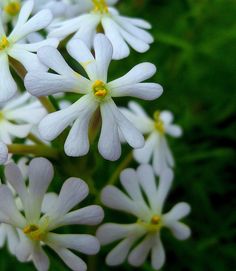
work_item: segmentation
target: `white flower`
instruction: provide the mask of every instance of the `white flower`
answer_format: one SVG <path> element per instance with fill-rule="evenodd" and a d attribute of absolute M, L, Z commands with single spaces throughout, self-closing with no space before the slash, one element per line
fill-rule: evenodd
<path fill-rule="evenodd" d="M 2 9 L 2 19 L 4 23 L 6 23 L 15 19 L 18 15 L 21 8 L 21 1 L 19 0 L 1 0 L 0 5 L 0 9 Z"/>
<path fill-rule="evenodd" d="M 8 149 L 6 145 L 6 144 L 1 141 L 0 142 L 0 165 L 2 165 L 6 163 L 8 159 Z"/>
<path fill-rule="evenodd" d="M 54 18 L 71 18 L 80 14 L 91 11 L 94 7 L 94 4 L 92 0 L 59 0 L 61 1 L 55 0 L 37 0 L 35 4 L 35 6 L 34 11 L 37 12 L 41 10 L 46 8 L 51 10 L 54 16 Z M 106 0 L 108 6 L 116 4 L 119 0 Z"/>
<path fill-rule="evenodd" d="M 55 0 L 37 0 L 35 3 L 34 11 L 35 13 L 41 10 L 46 9 L 50 9 L 54 17 L 62 17 L 60 16 L 66 17 L 67 10 L 70 6 L 72 1 L 63 0 L 59 1 Z"/>
<path fill-rule="evenodd" d="M 173 124 L 173 114 L 168 111 L 157 111 L 154 113 L 154 117 L 152 120 L 145 112 L 140 105 L 134 102 L 129 102 L 129 109 L 121 108 L 122 113 L 132 122 L 139 131 L 148 136 L 146 141 L 144 147 L 133 151 L 135 160 L 142 164 L 148 164 L 152 158 L 153 167 L 156 174 L 160 175 L 162 171 L 174 166 L 174 159 L 166 139 L 166 135 L 174 137 L 180 137 L 182 134 L 182 130 L 180 126 Z"/>
<path fill-rule="evenodd" d="M 121 151 L 119 132 L 121 132 L 129 144 L 134 148 L 142 147 L 144 143 L 143 135 L 126 119 L 116 106 L 112 98 L 128 96 L 141 98 L 147 100 L 152 100 L 158 98 L 162 93 L 162 86 L 152 83 L 140 83 L 151 77 L 156 71 L 155 65 L 148 63 L 143 63 L 136 66 L 124 76 L 109 83 L 107 77 L 108 69 L 112 55 L 112 46 L 108 39 L 102 34 L 98 34 L 95 39 L 94 47 L 95 49 L 95 58 L 83 42 L 76 39 L 71 41 L 67 47 L 69 54 L 83 66 L 89 78 L 88 79 L 78 74 L 69 67 L 56 49 L 48 47 L 41 48 L 38 53 L 40 61 L 59 74 L 42 72 L 34 73 L 27 73 L 25 80 L 25 85 L 28 91 L 34 95 L 39 96 L 43 96 L 63 92 L 72 92 L 84 95 L 79 100 L 67 108 L 54 113 L 50 114 L 42 120 L 39 126 L 39 130 L 43 138 L 49 141 L 54 139 L 67 127 L 73 122 L 74 123 L 65 143 L 65 151 L 68 156 L 81 156 L 87 154 L 89 150 L 88 129 L 89 123 L 92 116 L 96 109 L 100 108 L 102 120 L 102 126 L 101 133 L 98 145 L 99 151 L 104 158 L 111 160 L 115 160 L 120 157 Z"/>
<path fill-rule="evenodd" d="M 150 45 L 153 41 L 153 37 L 144 29 L 150 29 L 151 25 L 144 20 L 122 16 L 114 8 L 108 7 L 105 0 L 92 0 L 94 7 L 94 9 L 90 12 L 66 21 L 60 22 L 56 25 L 54 25 L 54 29 L 49 33 L 49 37 L 55 37 L 61 39 L 63 39 L 74 33 L 73 38 L 78 38 L 84 41 L 90 49 L 92 47 L 95 35 L 99 32 L 104 32 L 105 34 L 112 44 L 113 48 L 113 59 L 121 59 L 127 57 L 130 53 L 129 46 L 139 52 L 146 52 L 150 47 Z"/>
<path fill-rule="evenodd" d="M 20 231 L 14 227 L 8 224 L 2 223 L 0 225 L 0 248 L 4 246 L 5 244 L 6 243 L 11 254 L 15 255 L 15 251 L 20 241 Z M 17 163 L 17 165 L 21 172 L 24 181 L 26 182 L 27 180 L 28 174 L 28 170 L 29 166 L 28 165 L 29 159 L 25 158 L 21 158 Z M 46 193 L 45 196 L 43 200 L 42 207 L 42 213 L 46 213 L 51 203 L 57 199 L 57 195 L 54 193 Z M 23 211 L 23 205 L 21 199 L 17 196 L 16 192 L 10 183 L 6 182 L 6 185 L 9 187 L 12 192 L 17 208 L 19 211 Z M 2 217 L 4 217 L 0 210 L 0 222 Z M 0 179 L 0 183 L 1 185 L 1 181 Z"/>
<path fill-rule="evenodd" d="M 95 1 L 91 0 L 64 0 L 64 2 L 67 2 L 67 11 L 66 11 L 68 19 L 70 17 L 74 17 L 78 15 L 83 13 L 92 11 L 93 10 L 95 5 L 96 5 L 96 0 Z M 117 0 L 106 0 L 106 2 L 107 6 L 111 6 L 116 4 L 119 1 Z M 98 2 L 101 0 L 97 1 Z"/>
<path fill-rule="evenodd" d="M 183 202 L 176 205 L 167 213 L 163 214 L 163 205 L 171 186 L 173 178 L 173 174 L 171 170 L 165 171 L 160 179 L 159 186 L 157 187 L 152 168 L 148 165 L 141 165 L 137 170 L 129 169 L 124 170 L 121 175 L 121 183 L 125 190 L 127 195 L 114 186 L 106 186 L 102 192 L 102 201 L 107 207 L 132 214 L 135 218 L 134 223 L 128 224 L 120 224 L 108 223 L 101 226 L 97 232 L 97 236 L 100 242 L 104 245 L 120 240 L 122 240 L 108 255 L 106 259 L 107 264 L 113 266 L 122 264 L 128 256 L 128 262 L 132 265 L 137 267 L 142 265 L 148 257 L 149 252 L 151 252 L 151 257 L 152 267 L 156 270 L 160 269 L 163 265 L 165 261 L 165 252 L 161 241 L 160 234 L 163 227 L 167 227 L 178 240 L 183 240 L 189 237 L 191 232 L 189 228 L 179 220 L 186 216 L 190 211 L 190 206 Z M 146 199 L 142 196 L 144 192 Z"/>
<path fill-rule="evenodd" d="M 16 25 L 8 37 L 4 30 L 3 23 L 1 17 L 1 10 L 0 13 L 0 102 L 7 101 L 16 93 L 17 87 L 16 83 L 11 74 L 9 66 L 10 58 L 14 59 L 21 63 L 25 68 L 27 70 L 35 70 L 37 71 L 41 69 L 45 70 L 45 66 L 38 61 L 37 55 L 33 53 L 37 51 L 41 47 L 45 45 L 58 46 L 58 39 L 48 39 L 37 43 L 25 44 L 20 42 L 27 37 L 30 33 L 33 33 L 46 27 L 50 23 L 52 19 L 52 13 L 48 10 L 44 10 L 38 13 L 29 19 L 31 13 L 33 8 L 34 2 L 32 1 L 27 1 L 23 6 L 20 11 L 18 19 Z"/>
<path fill-rule="evenodd" d="M 47 245 L 57 253 L 66 264 L 73 270 L 86 270 L 86 264 L 76 255 L 71 250 L 77 251 L 91 255 L 96 254 L 99 250 L 99 242 L 95 237 L 85 234 L 60 234 L 52 232 L 63 225 L 95 225 L 101 222 L 103 218 L 103 210 L 98 206 L 90 206 L 74 211 L 69 211 L 88 196 L 88 186 L 82 180 L 75 178 L 69 178 L 62 186 L 59 196 L 50 200 L 47 204 L 48 207 L 46 213 L 42 216 L 42 204 L 47 190 L 53 178 L 53 169 L 51 163 L 47 160 L 43 158 L 34 158 L 29 165 L 29 183 L 27 188 L 19 169 L 15 164 L 11 163 L 6 166 L 5 174 L 8 181 L 13 187 L 21 199 L 23 207 L 23 213 L 19 212 L 12 193 L 10 189 L 3 184 L 0 188 L 0 208 L 2 213 L 1 222 L 11 225 L 19 230 L 21 240 L 17 247 L 15 252 L 18 259 L 23 262 L 32 259 L 37 270 L 42 271 L 49 270 L 49 259 L 41 246 Z"/>
<path fill-rule="evenodd" d="M 0 248 L 2 248 L 5 244 L 6 242 L 9 252 L 14 255 L 15 253 L 15 248 L 17 245 L 19 241 L 19 237 L 16 229 L 13 227 L 9 225 L 3 223 L 1 224 L 0 225 Z M 0 220 L 1 218 L 1 213 L 0 215 Z"/>
<path fill-rule="evenodd" d="M 33 126 L 39 123 L 40 120 L 46 115 L 46 111 L 38 101 L 28 93 L 26 93 L 21 95 L 2 105 L 0 103 L 0 140 L 7 144 L 11 144 L 14 138 L 25 138 L 30 132 Z"/>

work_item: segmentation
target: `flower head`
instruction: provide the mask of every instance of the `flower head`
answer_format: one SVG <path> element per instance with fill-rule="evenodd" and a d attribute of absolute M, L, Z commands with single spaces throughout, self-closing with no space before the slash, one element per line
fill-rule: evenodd
<path fill-rule="evenodd" d="M 6 103 L 0 105 L 0 140 L 7 144 L 11 144 L 14 138 L 25 138 L 30 132 L 33 126 L 39 123 L 40 120 L 46 115 L 46 111 L 38 101 L 28 93 L 19 96 Z"/>
<path fill-rule="evenodd" d="M 124 170 L 121 174 L 121 183 L 127 194 L 127 195 L 113 186 L 106 186 L 102 192 L 102 202 L 110 208 L 129 213 L 135 217 L 134 223 L 130 224 L 120 224 L 108 223 L 101 226 L 97 232 L 97 236 L 100 242 L 104 245 L 120 240 L 122 240 L 108 255 L 106 259 L 107 264 L 113 266 L 122 264 L 128 255 L 128 262 L 134 266 L 141 266 L 147 258 L 151 250 L 151 259 L 153 268 L 157 270 L 161 268 L 165 261 L 165 253 L 160 236 L 162 228 L 166 227 L 170 229 L 174 236 L 178 239 L 183 240 L 189 237 L 190 233 L 190 229 L 179 220 L 186 216 L 190 211 L 190 206 L 186 203 L 179 203 L 172 208 L 168 213 L 163 213 L 163 209 L 164 203 L 171 186 L 173 178 L 173 174 L 171 170 L 166 170 L 160 178 L 159 186 L 157 187 L 152 168 L 148 165 L 141 165 L 137 171 L 130 169 Z M 142 196 L 144 192 L 146 199 Z"/>
<path fill-rule="evenodd" d="M 50 23 L 52 19 L 52 13 L 48 10 L 43 10 L 38 13 L 29 19 L 31 13 L 33 8 L 34 2 L 30 0 L 28 0 L 22 7 L 20 11 L 18 19 L 16 24 L 10 35 L 7 35 L 4 30 L 2 17 L 0 12 L 0 103 L 8 100 L 16 94 L 17 87 L 16 83 L 12 76 L 9 68 L 10 64 L 11 58 L 16 60 L 23 65 L 26 70 L 45 70 L 45 66 L 41 64 L 37 57 L 34 53 L 41 47 L 46 45 L 57 46 L 59 41 L 56 39 L 47 39 L 43 41 L 30 44 L 26 44 L 21 42 L 28 35 L 44 28 Z"/>
<path fill-rule="evenodd" d="M 142 83 L 155 73 L 156 69 L 154 65 L 150 63 L 143 63 L 136 66 L 124 76 L 111 82 L 107 80 L 108 69 L 112 56 L 112 46 L 108 39 L 102 34 L 98 34 L 95 39 L 94 47 L 95 49 L 95 58 L 92 54 L 87 46 L 80 40 L 73 40 L 68 44 L 67 49 L 69 53 L 74 59 L 80 63 L 88 75 L 88 79 L 77 73 L 70 68 L 56 49 L 48 47 L 41 48 L 38 53 L 39 59 L 43 63 L 49 68 L 57 72 L 57 74 L 43 72 L 33 73 L 28 73 L 25 79 L 25 86 L 30 93 L 37 96 L 42 96 L 49 95 L 61 92 L 72 92 L 84 95 L 79 100 L 67 108 L 54 113 L 50 114 L 42 120 L 39 126 L 39 130 L 43 138 L 50 141 L 54 139 L 67 127 L 73 122 L 72 128 L 65 143 L 65 151 L 68 156 L 81 156 L 87 154 L 89 149 L 88 130 L 90 119 L 97 108 L 100 108 L 102 120 L 102 127 L 98 147 L 100 152 L 104 158 L 111 160 L 115 160 L 120 157 L 121 149 L 119 135 L 120 131 L 131 146 L 135 148 L 142 147 L 144 143 L 142 135 L 138 131 L 124 116 L 119 110 L 114 102 L 113 98 L 128 96 L 136 97 L 148 100 L 152 100 L 158 98 L 162 93 L 162 86 L 152 83 Z"/>
<path fill-rule="evenodd" d="M 53 178 L 53 169 L 51 163 L 47 160 L 43 158 L 34 158 L 29 165 L 29 184 L 27 188 L 19 169 L 13 162 L 6 166 L 5 174 L 8 181 L 13 187 L 19 196 L 22 203 L 23 212 L 20 212 L 17 207 L 12 193 L 8 187 L 4 185 L 0 186 L 0 208 L 3 215 L 0 222 L 11 225 L 19 230 L 20 237 L 20 241 L 16 248 L 16 256 L 21 261 L 26 261 L 31 258 L 35 266 L 39 270 L 48 270 L 49 266 L 49 260 L 41 245 L 46 245 L 53 249 L 72 270 L 86 270 L 86 265 L 80 258 L 69 250 L 75 250 L 87 254 L 96 254 L 99 249 L 99 244 L 96 238 L 90 235 L 82 234 L 61 234 L 52 232 L 58 228 L 65 225 L 81 225 L 79 224 L 94 225 L 100 223 L 103 218 L 103 210 L 98 206 L 89 206 L 78 210 L 70 211 L 88 195 L 88 186 L 82 180 L 75 178 L 68 179 L 63 185 L 58 197 L 52 197 L 47 203 L 48 208 L 45 213 L 42 208 L 42 204 L 47 190 Z"/>
<path fill-rule="evenodd" d="M 64 39 L 75 32 L 74 38 L 78 38 L 84 41 L 90 49 L 93 45 L 94 38 L 96 33 L 103 32 L 113 45 L 113 52 L 112 59 L 121 59 L 127 57 L 130 52 L 129 46 L 139 52 L 146 52 L 150 47 L 150 45 L 153 41 L 153 37 L 145 30 L 151 28 L 151 25 L 145 21 L 140 19 L 134 19 L 126 17 L 120 15 L 117 10 L 109 6 L 109 4 L 114 4 L 115 1 L 95 0 L 90 1 L 91 11 L 87 13 L 65 21 L 55 24 L 48 37 L 55 37 L 60 39 Z"/>
<path fill-rule="evenodd" d="M 163 171 L 174 166 L 174 159 L 166 139 L 166 136 L 179 137 L 182 135 L 182 130 L 180 126 L 173 124 L 173 114 L 169 111 L 157 111 L 153 114 L 153 118 L 150 118 L 139 104 L 135 102 L 129 102 L 129 109 L 121 108 L 121 112 L 129 119 L 142 134 L 147 135 L 147 138 L 144 147 L 136 150 L 134 150 L 134 157 L 139 163 L 144 164 L 150 163 L 151 158 L 155 173 L 158 175 Z"/>
<path fill-rule="evenodd" d="M 6 23 L 17 17 L 21 8 L 21 1 L 19 0 L 1 0 L 0 5 L 1 10 L 2 8 L 2 18 L 4 23 Z"/>

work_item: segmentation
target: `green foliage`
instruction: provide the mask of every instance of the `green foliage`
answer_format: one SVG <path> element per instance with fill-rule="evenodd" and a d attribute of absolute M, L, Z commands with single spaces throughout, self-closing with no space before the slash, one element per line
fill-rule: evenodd
<path fill-rule="evenodd" d="M 236 100 L 235 83 L 235 57 L 236 25 L 235 21 L 236 5 L 234 0 L 128 0 L 120 1 L 119 8 L 123 14 L 144 18 L 151 22 L 153 26 L 152 33 L 156 39 L 150 51 L 144 54 L 139 54 L 132 51 L 130 57 L 121 61 L 113 62 L 110 71 L 110 78 L 114 78 L 127 72 L 129 68 L 140 62 L 147 61 L 155 63 L 158 68 L 158 72 L 153 80 L 163 85 L 165 91 L 162 97 L 156 101 L 150 102 L 141 102 L 150 114 L 157 109 L 167 109 L 174 112 L 177 121 L 184 128 L 184 137 L 170 142 L 176 161 L 176 173 L 175 182 L 167 204 L 167 208 L 180 201 L 188 201 L 192 207 L 192 214 L 185 220 L 192 228 L 192 238 L 183 242 L 175 240 L 168 231 L 163 231 L 163 240 L 167 255 L 167 262 L 162 270 L 175 271 L 182 271 L 186 270 L 197 271 L 230 271 L 235 269 L 236 263 L 236 246 L 234 242 L 236 235 L 236 216 L 235 212 L 236 200 L 235 194 L 236 188 L 235 178 L 233 174 L 236 156 L 234 150 L 236 144 L 235 139 L 236 125 L 234 121 L 236 115 L 235 110 Z M 121 160 L 115 163 L 104 161 L 97 155 L 94 161 L 90 161 L 90 168 L 94 168 L 92 182 L 97 190 L 101 189 L 121 162 Z M 89 259 L 89 271 L 106 271 L 110 270 L 125 271 L 135 270 L 127 265 L 113 269 L 105 266 L 104 261 L 105 256 L 111 247 L 105 247 L 98 256 Z M 6 252 L 0 250 L 0 271 L 17 270 L 34 270 L 32 265 L 18 263 L 14 257 L 9 256 Z M 53 253 L 51 257 L 51 270 L 63 271 L 67 269 Z M 116 212 L 110 212 L 105 208 L 107 215 L 105 221 L 122 221 L 124 216 Z M 68 171 L 63 179 L 54 184 L 57 192 L 62 180 L 70 176 Z M 147 262 L 144 267 L 137 270 L 153 271 Z M 128 99 L 122 99 L 121 104 L 127 105 Z M 129 150 L 125 149 L 122 160 Z M 78 168 L 77 176 L 81 176 Z M 91 196 L 90 202 L 96 197 Z"/>

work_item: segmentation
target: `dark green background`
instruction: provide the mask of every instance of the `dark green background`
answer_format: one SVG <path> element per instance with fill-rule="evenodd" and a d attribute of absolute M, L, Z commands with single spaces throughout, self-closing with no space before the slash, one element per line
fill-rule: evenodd
<path fill-rule="evenodd" d="M 183 126 L 184 136 L 178 140 L 169 140 L 176 159 L 176 176 L 174 186 L 169 196 L 166 206 L 166 210 L 179 201 L 188 201 L 192 207 L 192 214 L 185 220 L 192 228 L 192 238 L 183 242 L 175 240 L 167 231 L 163 231 L 163 240 L 167 255 L 167 262 L 163 269 L 167 271 L 232 271 L 236 269 L 236 246 L 234 238 L 236 237 L 236 196 L 236 182 L 233 172 L 235 165 L 235 139 L 236 127 L 235 120 L 236 94 L 235 89 L 236 81 L 234 77 L 236 69 L 235 61 L 236 23 L 235 19 L 236 9 L 236 1 L 232 0 L 132 0 L 120 1 L 119 8 L 123 14 L 144 18 L 151 22 L 153 26 L 152 33 L 156 39 L 150 51 L 144 54 L 132 52 L 129 58 L 112 64 L 109 78 L 114 78 L 127 72 L 129 68 L 140 62 L 149 61 L 156 64 L 158 72 L 152 80 L 162 84 L 165 91 L 162 97 L 154 102 L 141 102 L 150 114 L 157 109 L 167 109 L 173 111 L 176 117 L 176 122 Z M 121 160 L 115 163 L 105 162 L 98 155 L 94 175 L 95 186 L 100 189 L 105 183 L 125 156 L 131 150 L 125 148 Z M 34 270 L 32 265 L 20 264 L 5 252 L 0 250 L 0 271 L 17 270 Z M 99 256 L 90 262 L 96 262 L 95 268 L 90 270 L 105 271 L 114 269 L 104 266 L 104 257 L 112 246 L 104 249 Z M 69 270 L 52 253 L 51 262 L 51 270 Z M 106 221 L 123 221 L 124 216 L 117 212 L 111 212 L 106 209 L 107 216 Z M 125 265 L 113 270 L 122 271 L 129 271 L 135 269 Z M 149 263 L 137 270 L 151 271 Z M 121 104 L 127 104 L 128 99 L 121 100 Z M 90 161 L 91 168 L 95 165 L 95 161 Z M 55 188 L 61 187 L 57 182 Z"/>

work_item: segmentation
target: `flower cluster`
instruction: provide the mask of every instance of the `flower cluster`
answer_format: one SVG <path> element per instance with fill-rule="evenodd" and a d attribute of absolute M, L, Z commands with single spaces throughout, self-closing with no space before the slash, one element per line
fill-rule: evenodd
<path fill-rule="evenodd" d="M 136 101 L 130 101 L 127 107 L 121 106 L 122 97 L 130 97 L 147 101 L 154 101 L 163 94 L 163 87 L 151 79 L 156 72 L 155 64 L 146 62 L 140 63 L 129 70 L 124 67 L 118 79 L 109 73 L 112 61 L 127 58 L 131 52 L 131 48 L 140 53 L 146 52 L 154 40 L 148 29 L 152 28 L 149 23 L 141 19 L 122 16 L 114 6 L 119 0 L 5 0 L 0 2 L 0 164 L 5 168 L 0 185 L 0 248 L 7 244 L 10 252 L 21 262 L 32 262 L 37 270 L 44 271 L 49 270 L 50 260 L 44 249 L 45 245 L 54 251 L 71 270 L 80 271 L 87 271 L 87 264 L 76 253 L 94 255 L 99 252 L 100 246 L 120 241 L 109 253 L 106 259 L 107 266 L 122 265 L 127 259 L 129 264 L 136 267 L 141 266 L 151 253 L 151 265 L 156 270 L 160 269 L 165 261 L 165 253 L 161 238 L 162 228 L 167 227 L 178 240 L 187 239 L 191 233 L 189 227 L 180 221 L 190 213 L 190 206 L 183 202 L 176 205 L 168 212 L 164 214 L 164 203 L 171 188 L 174 176 L 174 159 L 167 140 L 167 136 L 179 137 L 183 134 L 180 126 L 173 124 L 173 114 L 166 110 L 154 112 L 152 119 Z M 127 143 L 133 150 L 118 167 L 117 171 L 108 182 L 103 183 L 103 188 L 100 192 L 93 180 L 96 169 L 101 166 L 95 146 L 97 143 L 99 154 L 108 161 L 116 161 L 122 156 L 122 143 Z M 128 224 L 120 217 L 120 223 L 105 223 L 98 228 L 94 237 L 87 226 L 96 226 L 102 222 L 104 215 L 102 207 L 98 206 L 100 196 L 103 205 L 126 213 L 133 222 Z M 65 175 L 73 176 L 62 183 L 60 192 L 56 194 L 55 183 L 63 180 Z M 139 164 L 138 169 L 125 168 L 132 158 Z M 114 185 L 119 175 L 125 194 Z M 86 198 L 89 206 L 73 209 Z M 55 179 L 52 183 L 54 173 L 53 166 L 56 170 Z M 70 227 L 74 225 L 83 225 L 83 227 Z M 66 234 L 61 228 L 66 227 Z M 87 198 L 90 188 L 91 196 Z M 84 181 L 77 176 L 83 176 Z M 78 229 L 75 234 L 73 228 Z"/>

